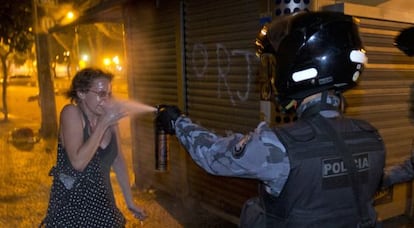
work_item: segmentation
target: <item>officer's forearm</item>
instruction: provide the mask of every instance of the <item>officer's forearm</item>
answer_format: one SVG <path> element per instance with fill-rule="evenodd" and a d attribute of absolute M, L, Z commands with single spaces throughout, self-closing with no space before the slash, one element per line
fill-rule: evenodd
<path fill-rule="evenodd" d="M 407 159 L 401 163 L 385 168 L 384 173 L 383 179 L 382 180 L 382 184 L 381 188 L 387 188 L 395 184 L 402 183 L 410 181 L 414 179 L 414 174 L 413 165 L 411 161 L 411 158 Z"/>

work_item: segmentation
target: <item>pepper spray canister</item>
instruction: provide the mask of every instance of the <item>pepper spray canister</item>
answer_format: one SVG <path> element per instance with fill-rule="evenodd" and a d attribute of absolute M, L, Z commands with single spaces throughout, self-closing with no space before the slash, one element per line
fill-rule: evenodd
<path fill-rule="evenodd" d="M 169 136 L 163 128 L 163 126 L 159 118 L 158 119 L 158 115 L 160 108 L 161 107 L 157 106 L 156 117 L 154 121 L 155 143 L 155 168 L 157 171 L 164 172 L 168 171 L 169 149 Z"/>

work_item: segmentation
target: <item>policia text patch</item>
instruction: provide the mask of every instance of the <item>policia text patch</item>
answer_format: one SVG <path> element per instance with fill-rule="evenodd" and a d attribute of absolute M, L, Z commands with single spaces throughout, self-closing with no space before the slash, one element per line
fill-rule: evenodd
<path fill-rule="evenodd" d="M 343 157 L 336 157 L 322 160 L 322 170 L 323 184 L 323 188 L 327 189 L 334 188 L 338 188 L 343 187 L 350 186 L 348 175 L 348 171 L 342 158 Z M 368 171 L 370 167 L 368 153 L 363 153 L 359 154 L 354 154 L 353 156 L 355 163 L 356 169 L 358 173 L 357 176 L 359 179 L 360 183 L 366 183 L 368 176 Z"/>

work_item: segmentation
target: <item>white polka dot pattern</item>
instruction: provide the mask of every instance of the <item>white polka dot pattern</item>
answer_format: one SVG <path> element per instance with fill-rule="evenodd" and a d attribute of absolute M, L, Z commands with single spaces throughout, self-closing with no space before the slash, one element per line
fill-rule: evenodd
<path fill-rule="evenodd" d="M 104 179 L 110 176 L 102 171 L 109 172 L 109 169 L 102 169 L 101 155 L 107 152 L 106 150 L 101 150 L 96 153 L 94 157 L 83 172 L 78 172 L 71 167 L 69 160 L 64 149 L 59 142 L 58 149 L 58 155 L 57 166 L 53 167 L 49 175 L 54 176 L 51 190 L 48 210 L 47 215 L 42 224 L 46 227 L 125 227 L 125 218 L 116 206 L 111 188 L 109 181 Z M 75 178 L 74 187 L 68 190 L 59 178 L 59 173 L 63 173 Z"/>

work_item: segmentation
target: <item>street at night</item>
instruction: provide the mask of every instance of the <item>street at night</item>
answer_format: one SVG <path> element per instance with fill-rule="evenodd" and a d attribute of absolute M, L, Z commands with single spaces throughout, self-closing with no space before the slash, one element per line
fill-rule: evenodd
<path fill-rule="evenodd" d="M 234 1 L 177 0 L 163 1 L 141 0 L 21 0 L 1 2 L 0 11 L 0 227 L 148 227 L 152 228 L 213 227 L 357 227 L 414 228 L 414 2 L 403 0 L 282 0 Z"/>

